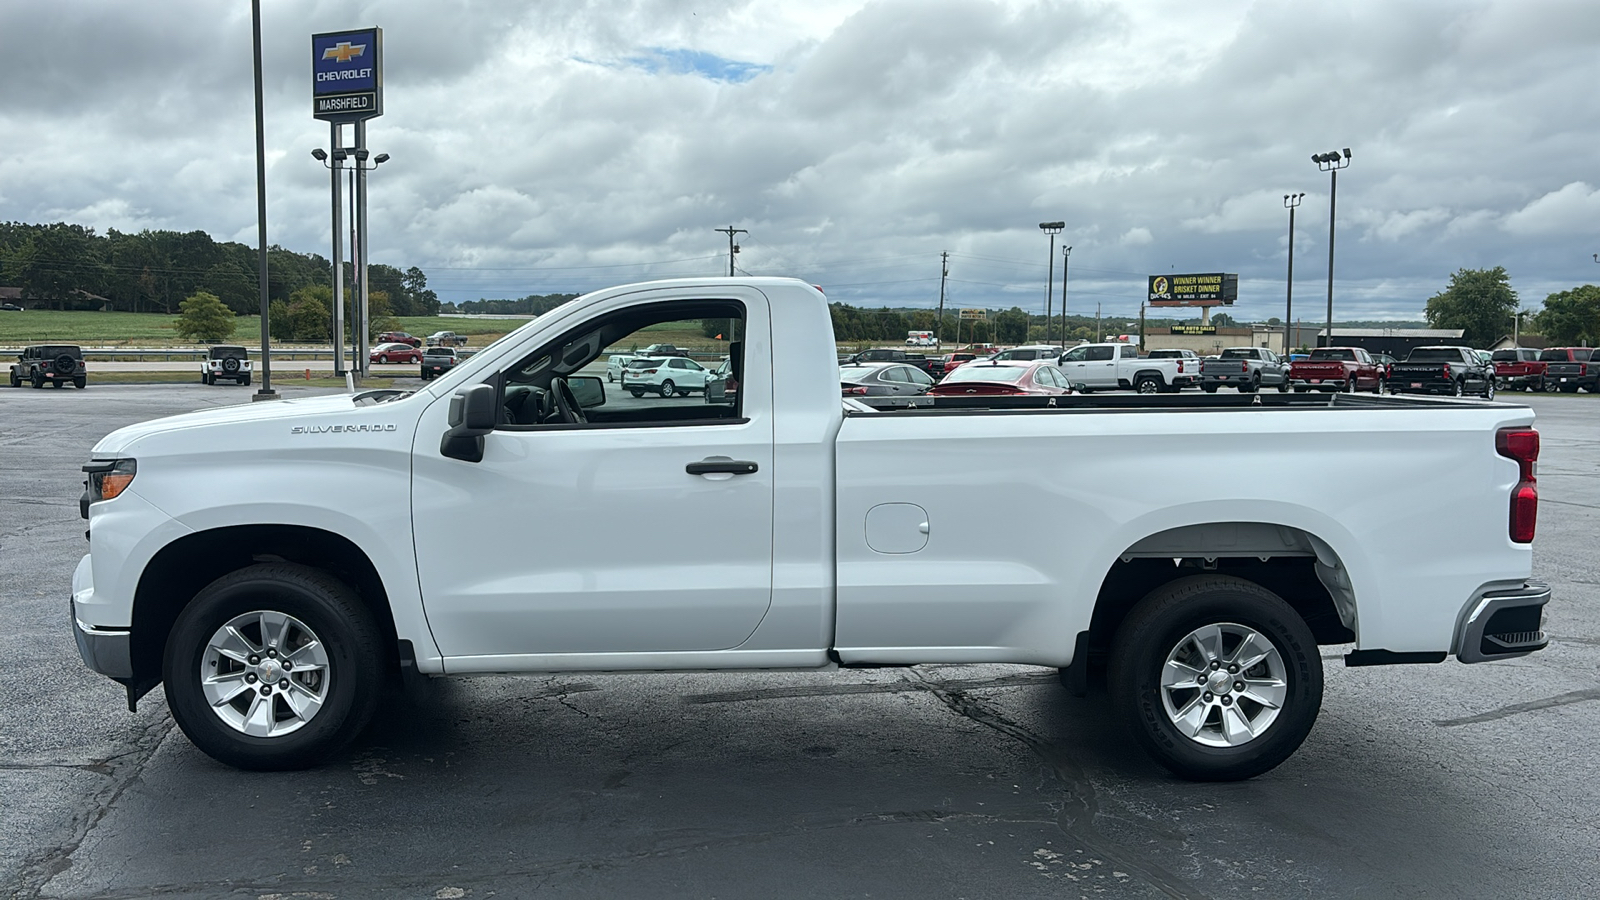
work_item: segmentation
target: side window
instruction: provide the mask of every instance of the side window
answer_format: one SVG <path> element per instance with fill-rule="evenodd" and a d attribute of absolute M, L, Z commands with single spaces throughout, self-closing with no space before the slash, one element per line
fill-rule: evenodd
<path fill-rule="evenodd" d="M 906 380 L 903 374 L 903 367 L 894 366 L 885 367 L 880 376 L 880 381 L 895 383 L 904 383 Z"/>
<path fill-rule="evenodd" d="M 1086 361 L 1089 348 L 1085 347 L 1076 347 L 1063 354 L 1061 360 L 1063 363 L 1068 362 L 1081 362 Z"/>
<path fill-rule="evenodd" d="M 913 383 L 921 385 L 930 385 L 934 383 L 933 379 L 926 373 L 918 369 L 912 368 L 908 370 L 909 380 Z"/>
<path fill-rule="evenodd" d="M 1086 359 L 1090 361 L 1108 361 L 1113 359 L 1114 348 L 1110 346 L 1091 346 L 1086 348 L 1087 354 Z"/>
<path fill-rule="evenodd" d="M 1138 359 L 1138 350 L 1136 346 L 1132 345 L 1123 345 L 1121 349 L 1122 358 L 1127 359 Z"/>
<path fill-rule="evenodd" d="M 682 301 L 631 306 L 581 323 L 495 375 L 501 397 L 501 430 L 528 430 L 552 427 L 622 428 L 679 425 L 717 425 L 744 421 L 742 416 L 745 310 L 737 301 Z M 696 357 L 716 363 L 727 359 L 733 380 L 709 379 Z M 684 356 L 665 357 L 642 354 L 646 347 L 673 344 Z M 571 391 L 565 411 L 555 392 L 560 390 L 557 379 L 564 379 Z M 620 364 L 608 382 L 607 369 L 612 357 Z M 577 400 L 578 410 L 571 410 L 571 400 Z"/>

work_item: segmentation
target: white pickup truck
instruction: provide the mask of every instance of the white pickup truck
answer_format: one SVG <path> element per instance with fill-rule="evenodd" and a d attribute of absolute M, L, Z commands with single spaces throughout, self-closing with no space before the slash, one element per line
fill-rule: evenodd
<path fill-rule="evenodd" d="M 1192 380 L 1194 372 L 1184 371 L 1195 364 L 1176 358 L 1140 358 L 1137 346 L 1130 343 L 1100 343 L 1078 345 L 1063 353 L 1058 364 L 1069 382 L 1083 391 L 1102 389 L 1131 388 L 1145 394 L 1175 392 Z"/>
<path fill-rule="evenodd" d="M 1293 753 L 1314 724 L 1324 687 L 1318 644 L 1354 643 L 1347 665 L 1499 660 L 1541 649 L 1546 586 L 1530 581 L 1538 439 L 1530 409 L 1505 403 L 1368 396 L 1258 396 L 954 398 L 935 407 L 881 411 L 840 397 L 830 316 L 823 294 L 796 279 L 724 278 L 647 283 L 605 290 L 569 302 L 494 343 L 415 392 L 379 391 L 205 410 L 119 429 L 93 447 L 82 504 L 91 547 L 72 576 L 71 625 L 86 664 L 126 686 L 130 704 L 162 681 L 173 717 L 196 746 L 227 764 L 260 770 L 311 766 L 349 741 L 370 720 L 385 679 L 477 673 L 811 669 L 1007 662 L 1060 668 L 1066 688 L 1079 692 L 1102 666 L 1115 707 L 1153 758 L 1189 779 L 1239 779 L 1268 770 Z M 604 355 L 652 330 L 698 328 L 703 319 L 726 319 L 737 398 L 727 405 L 606 395 Z M 617 509 L 670 510 L 685 528 L 619 541 Z M 1370 527 L 1374 496 L 1400 517 L 1380 535 Z M 1179 466 L 1206 478 L 1167 478 Z"/>

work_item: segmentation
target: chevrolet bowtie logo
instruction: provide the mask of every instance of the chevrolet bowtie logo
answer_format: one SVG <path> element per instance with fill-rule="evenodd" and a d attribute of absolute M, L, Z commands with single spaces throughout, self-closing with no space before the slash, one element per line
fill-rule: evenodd
<path fill-rule="evenodd" d="M 348 42 L 341 42 L 335 46 L 325 49 L 322 58 L 323 60 L 334 59 L 341 63 L 347 63 L 351 58 L 362 56 L 365 50 L 366 44 L 354 45 Z"/>

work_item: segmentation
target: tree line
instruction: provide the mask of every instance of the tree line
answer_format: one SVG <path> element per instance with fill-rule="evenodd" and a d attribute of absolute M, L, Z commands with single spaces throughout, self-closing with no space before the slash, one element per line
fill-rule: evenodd
<path fill-rule="evenodd" d="M 1521 304 L 1519 295 L 1511 286 L 1508 272 L 1503 266 L 1488 269 L 1461 269 L 1452 275 L 1446 288 L 1427 301 L 1426 316 L 1429 325 L 1436 328 L 1463 329 L 1463 342 L 1484 349 L 1502 337 L 1518 333 L 1540 335 L 1553 346 L 1575 345 L 1600 346 L 1600 286 L 1585 285 L 1546 295 L 1542 309 L 1530 316 L 1525 314 L 1520 328 L 1513 323 Z"/>
<path fill-rule="evenodd" d="M 65 310 L 74 309 L 173 313 L 185 299 L 200 293 L 211 294 L 235 315 L 257 314 L 260 308 L 256 248 L 235 242 L 218 242 L 202 231 L 181 232 L 151 229 L 129 234 L 111 229 L 101 236 L 93 229 L 69 223 L 39 224 L 0 222 L 0 286 L 17 287 L 29 304 Z M 376 263 L 368 267 L 369 293 L 384 292 L 394 315 L 435 315 L 441 303 L 418 267 L 404 269 Z M 299 253 L 274 245 L 268 249 L 268 300 L 289 302 L 295 292 L 318 285 L 331 285 L 331 263 L 322 255 Z M 350 265 L 345 263 L 346 284 L 350 284 Z"/>

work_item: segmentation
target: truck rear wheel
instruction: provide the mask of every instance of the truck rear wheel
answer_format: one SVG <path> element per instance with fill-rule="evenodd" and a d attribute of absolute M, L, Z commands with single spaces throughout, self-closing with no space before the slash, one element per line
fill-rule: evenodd
<path fill-rule="evenodd" d="M 1154 394 L 1160 391 L 1162 386 L 1160 380 L 1154 376 L 1144 375 L 1137 378 L 1135 385 L 1137 392 L 1141 394 Z"/>
<path fill-rule="evenodd" d="M 1300 615 L 1278 596 L 1251 582 L 1226 576 L 1208 575 L 1179 579 L 1151 592 L 1130 612 L 1114 639 L 1108 682 L 1113 704 L 1136 740 L 1155 760 L 1181 778 L 1203 781 L 1241 780 L 1269 771 L 1289 757 L 1306 738 L 1319 712 L 1323 688 L 1321 660 L 1314 638 Z"/>
<path fill-rule="evenodd" d="M 382 677 L 379 631 L 351 588 L 324 572 L 297 564 L 260 564 L 225 575 L 202 590 L 179 615 L 165 647 L 163 670 L 166 697 L 175 721 L 197 747 L 222 763 L 249 770 L 287 770 L 313 766 L 341 748 L 363 729 L 377 705 Z"/>

